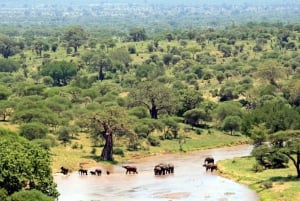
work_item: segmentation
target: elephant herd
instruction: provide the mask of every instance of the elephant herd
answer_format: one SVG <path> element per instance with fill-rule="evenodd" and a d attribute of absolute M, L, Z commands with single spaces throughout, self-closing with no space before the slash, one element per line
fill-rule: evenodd
<path fill-rule="evenodd" d="M 153 167 L 154 175 L 162 175 L 173 174 L 174 172 L 174 165 L 171 163 L 160 163 L 156 165 Z M 214 158 L 212 157 L 206 157 L 204 161 L 203 167 L 207 168 L 206 169 L 206 171 L 210 170 L 212 172 L 218 169 L 216 164 L 214 162 Z M 80 168 L 77 172 L 81 175 L 89 175 L 87 174 L 101 176 L 102 172 L 102 170 L 101 169 L 97 169 L 88 171 L 87 169 Z M 123 165 L 122 167 L 126 170 L 125 174 L 138 174 L 137 167 L 132 165 Z M 62 166 L 61 169 L 61 173 L 65 175 L 67 175 L 69 171 L 70 170 Z M 108 175 L 111 173 L 108 171 L 106 171 L 106 174 Z"/>
<path fill-rule="evenodd" d="M 160 163 L 156 165 L 155 164 L 154 171 L 154 175 L 163 175 L 170 174 L 174 173 L 174 165 L 170 163 L 166 164 L 164 163 Z"/>

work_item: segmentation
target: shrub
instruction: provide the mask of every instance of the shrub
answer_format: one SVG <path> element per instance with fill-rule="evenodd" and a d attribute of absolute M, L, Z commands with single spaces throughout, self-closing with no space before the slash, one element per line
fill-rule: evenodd
<path fill-rule="evenodd" d="M 273 186 L 272 182 L 268 181 L 264 181 L 266 182 L 262 182 L 261 186 L 262 188 L 269 189 L 273 187 Z"/>
<path fill-rule="evenodd" d="M 113 154 L 122 156 L 123 158 L 124 156 L 124 151 L 120 148 L 116 148 L 113 150 Z"/>
<path fill-rule="evenodd" d="M 153 136 L 148 136 L 148 138 L 147 138 L 149 143 L 150 143 L 151 146 L 160 146 L 160 142 L 159 139 Z"/>
<path fill-rule="evenodd" d="M 261 165 L 257 163 L 253 165 L 252 170 L 255 172 L 262 172 L 264 169 L 265 168 Z"/>

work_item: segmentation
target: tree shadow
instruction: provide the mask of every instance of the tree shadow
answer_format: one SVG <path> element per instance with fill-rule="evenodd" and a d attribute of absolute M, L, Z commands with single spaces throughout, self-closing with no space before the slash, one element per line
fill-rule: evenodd
<path fill-rule="evenodd" d="M 296 177 L 298 176 L 288 175 L 287 177 L 279 176 L 275 176 L 270 178 L 269 181 L 274 182 L 289 182 L 296 181 L 300 181 L 300 178 Z"/>

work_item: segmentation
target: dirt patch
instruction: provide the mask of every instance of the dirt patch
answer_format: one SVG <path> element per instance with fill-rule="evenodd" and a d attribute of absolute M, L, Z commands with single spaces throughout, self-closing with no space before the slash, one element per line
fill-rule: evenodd
<path fill-rule="evenodd" d="M 279 184 L 274 184 L 273 182 L 272 191 L 277 192 L 281 192 L 287 189 L 288 187 L 289 189 L 289 185 L 287 184 L 281 184 L 283 183 Z"/>

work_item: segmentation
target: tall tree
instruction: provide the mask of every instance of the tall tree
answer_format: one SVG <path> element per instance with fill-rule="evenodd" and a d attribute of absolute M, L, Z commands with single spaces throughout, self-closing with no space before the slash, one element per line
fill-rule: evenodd
<path fill-rule="evenodd" d="M 114 135 L 120 135 L 124 134 L 130 136 L 135 134 L 129 129 L 130 122 L 129 124 L 130 119 L 125 111 L 125 110 L 119 107 L 106 107 L 96 112 L 93 115 L 91 119 L 91 127 L 93 131 L 93 135 L 97 136 L 101 136 L 104 140 L 105 142 L 100 158 L 105 161 L 112 161 L 114 160 L 113 155 L 114 140 Z"/>
<path fill-rule="evenodd" d="M 63 86 L 67 85 L 69 80 L 74 76 L 77 74 L 77 68 L 76 64 L 70 62 L 64 61 L 55 61 L 46 64 L 41 67 L 41 74 L 44 76 L 49 76 L 53 78 L 55 87 L 56 86 Z"/>
<path fill-rule="evenodd" d="M 83 28 L 82 28 L 78 26 L 71 26 L 66 29 L 63 35 L 62 40 L 66 42 L 67 43 L 67 47 L 72 47 L 74 48 L 74 52 L 77 52 L 79 47 L 84 44 L 87 40 L 88 39 L 88 35 Z"/>
<path fill-rule="evenodd" d="M 148 110 L 152 119 L 158 119 L 158 112 L 160 111 L 164 111 L 168 113 L 172 113 L 177 105 L 177 97 L 172 89 L 165 86 L 161 83 L 160 83 L 153 81 L 145 81 L 147 82 L 142 82 L 138 87 L 131 92 L 132 102 L 133 105 L 140 105 L 146 107 Z"/>
<path fill-rule="evenodd" d="M 297 173 L 297 177 L 300 178 L 300 131 L 298 130 L 289 130 L 287 131 L 280 131 L 270 136 L 271 144 L 273 147 L 275 151 L 279 151 L 286 155 L 290 160 L 292 160 L 294 166 L 295 166 Z"/>

